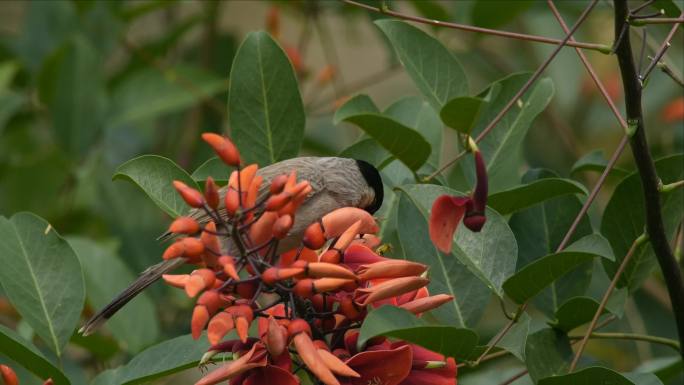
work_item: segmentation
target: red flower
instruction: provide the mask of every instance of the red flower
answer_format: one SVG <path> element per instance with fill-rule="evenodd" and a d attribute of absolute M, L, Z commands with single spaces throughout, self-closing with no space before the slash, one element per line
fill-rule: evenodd
<path fill-rule="evenodd" d="M 462 219 L 465 226 L 475 232 L 480 232 L 486 221 L 485 212 L 488 190 L 487 172 L 485 163 L 479 150 L 475 150 L 474 153 L 477 181 L 475 189 L 469 197 L 463 197 L 444 195 L 440 196 L 434 201 L 430 215 L 429 228 L 430 237 L 432 241 L 438 249 L 446 253 L 451 251 L 453 235 Z"/>
<path fill-rule="evenodd" d="M 407 377 L 399 385 L 456 385 L 457 381 L 456 377 L 457 373 L 456 363 L 452 357 L 445 360 L 445 357 L 422 347 L 404 342 L 398 342 L 391 345 L 393 349 L 405 346 L 410 346 L 412 353 L 412 359 L 411 370 Z"/>

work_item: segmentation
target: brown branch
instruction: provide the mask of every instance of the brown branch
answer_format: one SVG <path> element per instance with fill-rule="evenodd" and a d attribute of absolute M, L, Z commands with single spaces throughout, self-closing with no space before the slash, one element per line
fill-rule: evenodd
<path fill-rule="evenodd" d="M 679 27 L 679 25 L 673 26 L 665 39 L 654 56 L 651 62 L 643 74 L 639 74 L 638 77 L 641 83 L 641 87 L 645 83 L 650 73 L 653 69 L 661 60 L 670 46 L 675 33 Z"/>
<path fill-rule="evenodd" d="M 557 55 L 563 47 L 569 43 L 574 33 L 586 19 L 596 4 L 598 0 L 593 0 L 585 9 L 571 29 L 566 35 L 564 39 L 560 42 L 546 60 L 542 63 L 528 80 L 521 88 L 498 113 L 494 118 L 478 135 L 475 139 L 475 142 L 478 143 L 483 140 L 486 135 L 497 125 L 506 114 L 531 87 L 541 75 L 551 62 Z M 453 159 L 438 169 L 424 180 L 427 182 L 455 163 L 467 152 L 464 150 Z"/>
<path fill-rule="evenodd" d="M 649 24 L 679 24 L 684 23 L 684 17 L 680 17 L 676 18 L 652 18 L 634 19 L 630 19 L 629 23 L 635 26 L 641 26 Z"/>
<path fill-rule="evenodd" d="M 624 257 L 619 267 L 605 292 L 588 328 L 580 342 L 568 372 L 572 373 L 576 367 L 578 362 L 591 335 L 595 328 L 599 318 L 606 306 L 609 298 L 616 286 L 619 279 L 632 257 L 637 247 L 648 239 L 646 235 L 643 234 L 634 240 L 630 248 Z"/>
<path fill-rule="evenodd" d="M 660 194 L 658 187 L 660 183 L 647 141 L 641 103 L 642 93 L 641 83 L 635 67 L 629 34 L 627 34 L 618 46 L 616 51 L 624 88 L 627 119 L 630 124 L 635 126 L 636 130 L 630 139 L 630 145 L 642 184 L 644 199 L 646 230 L 658 261 L 669 293 L 680 341 L 680 345 L 684 346 L 684 284 L 679 266 L 674 256 L 666 235 L 662 216 Z M 627 0 L 615 0 L 615 32 L 619 31 L 626 22 L 628 13 Z"/>
<path fill-rule="evenodd" d="M 341 0 L 350 5 L 351 5 L 371 11 L 388 15 L 401 19 L 429 25 L 491 35 L 502 37 L 557 45 L 561 44 L 562 40 L 540 36 L 491 29 L 430 19 L 414 16 L 404 14 L 387 9 L 385 10 L 358 2 L 351 0 Z M 612 51 L 609 46 L 601 44 L 574 42 L 565 45 L 597 51 L 608 55 Z"/>

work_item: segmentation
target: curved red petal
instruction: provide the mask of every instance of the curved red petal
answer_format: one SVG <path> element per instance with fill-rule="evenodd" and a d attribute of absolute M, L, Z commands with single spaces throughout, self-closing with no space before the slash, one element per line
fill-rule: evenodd
<path fill-rule="evenodd" d="M 469 200 L 469 198 L 442 195 L 434 201 L 430 215 L 429 226 L 429 233 L 432 241 L 438 249 L 446 253 L 451 251 L 453 235 L 465 213 L 465 205 Z"/>
<path fill-rule="evenodd" d="M 354 356 L 345 362 L 345 363 L 362 376 L 359 378 L 350 378 L 349 383 L 353 385 L 366 385 L 370 383 L 380 383 L 384 385 L 398 385 L 408 376 L 411 369 L 412 353 L 409 346 L 402 346 L 392 350 L 368 351 L 359 353 Z"/>
<path fill-rule="evenodd" d="M 271 365 L 253 370 L 249 377 L 244 380 L 242 384 L 245 385 L 262 385 L 266 384 L 273 385 L 299 385 L 299 381 L 298 378 L 289 372 L 279 367 Z"/>

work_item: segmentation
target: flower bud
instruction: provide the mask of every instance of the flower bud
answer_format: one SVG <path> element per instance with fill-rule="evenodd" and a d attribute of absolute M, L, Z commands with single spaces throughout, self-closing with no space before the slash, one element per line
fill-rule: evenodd
<path fill-rule="evenodd" d="M 4 382 L 3 383 L 7 385 L 19 385 L 19 381 L 17 376 L 13 369 L 12 369 L 8 366 L 4 365 L 0 365 L 0 375 Z"/>
<path fill-rule="evenodd" d="M 169 232 L 177 234 L 184 234 L 191 235 L 195 234 L 200 231 L 200 226 L 196 220 L 192 218 L 183 216 L 175 219 L 170 226 L 168 230 Z"/>
<path fill-rule="evenodd" d="M 240 157 L 238 149 L 229 139 L 214 133 L 202 133 L 202 139 L 209 144 L 220 159 L 227 165 L 235 167 L 239 166 L 240 162 Z"/>
<path fill-rule="evenodd" d="M 380 278 L 395 278 L 409 276 L 419 276 L 427 270 L 427 266 L 422 264 L 405 260 L 388 260 L 379 262 L 371 264 L 361 265 L 357 272 L 361 280 L 368 280 Z"/>
<path fill-rule="evenodd" d="M 275 222 L 273 226 L 273 235 L 275 238 L 280 240 L 285 238 L 289 232 L 293 225 L 293 220 L 292 216 L 286 214 L 278 218 Z"/>
<path fill-rule="evenodd" d="M 184 289 L 186 284 L 191 276 L 188 274 L 173 275 L 171 274 L 165 274 L 161 276 L 163 277 L 162 278 L 165 282 L 171 286 L 178 288 Z"/>
<path fill-rule="evenodd" d="M 204 199 L 201 193 L 195 189 L 191 188 L 181 181 L 176 180 L 172 182 L 174 187 L 178 192 L 184 201 L 190 206 L 194 208 L 199 208 L 203 207 Z"/>
<path fill-rule="evenodd" d="M 407 302 L 399 306 L 400 307 L 411 312 L 415 314 L 419 314 L 424 312 L 429 311 L 438 307 L 453 300 L 452 296 L 444 294 L 440 294 L 434 296 L 426 297 L 413 300 L 414 301 Z"/>
<path fill-rule="evenodd" d="M 379 301 L 413 291 L 425 286 L 429 283 L 429 280 L 421 277 L 404 277 L 400 278 L 395 278 L 370 287 L 357 289 L 354 294 L 354 299 L 357 304 L 361 306 L 365 306 L 377 301 Z"/>
<path fill-rule="evenodd" d="M 191 273 L 189 278 L 185 285 L 185 290 L 188 296 L 192 298 L 198 294 L 204 289 L 212 287 L 216 279 L 215 274 L 212 270 L 204 268 L 196 270 Z"/>
<path fill-rule="evenodd" d="M 313 250 L 317 250 L 321 248 L 326 243 L 326 238 L 324 234 L 324 230 L 319 222 L 315 222 L 308 226 L 304 233 L 302 243 L 308 248 Z"/>
<path fill-rule="evenodd" d="M 272 195 L 277 195 L 281 193 L 285 187 L 286 184 L 288 180 L 288 175 L 283 174 L 277 176 L 273 179 L 269 188 L 269 190 Z"/>
<path fill-rule="evenodd" d="M 218 209 L 220 198 L 218 188 L 212 177 L 208 176 L 206 180 L 205 185 L 205 192 L 204 190 L 205 201 L 207 202 L 208 206 L 215 210 Z"/>

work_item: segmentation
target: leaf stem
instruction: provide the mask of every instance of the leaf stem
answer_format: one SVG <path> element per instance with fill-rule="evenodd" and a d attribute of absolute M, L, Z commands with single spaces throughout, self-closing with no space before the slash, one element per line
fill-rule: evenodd
<path fill-rule="evenodd" d="M 675 190 L 680 187 L 684 186 L 684 180 L 679 181 L 668 184 L 663 185 L 659 185 L 659 191 L 662 193 L 668 193 Z"/>
<path fill-rule="evenodd" d="M 662 213 L 662 209 L 658 187 L 660 183 L 652 156 L 647 142 L 642 107 L 642 85 L 636 72 L 630 40 L 628 33 L 616 50 L 624 91 L 627 120 L 635 120 L 637 124 L 635 133 L 630 139 L 630 144 L 635 162 L 640 176 L 644 200 L 646 231 L 660 266 L 661 271 L 668 290 L 673 311 L 678 330 L 680 345 L 684 345 L 684 284 L 681 271 L 670 246 L 665 230 Z M 626 17 L 628 12 L 626 0 L 616 0 L 614 22 L 616 31 L 626 23 Z M 671 32 L 660 49 L 666 49 L 669 44 Z"/>
<path fill-rule="evenodd" d="M 674 35 L 679 27 L 679 24 L 675 24 L 672 28 L 654 56 L 651 62 L 644 72 L 643 74 L 639 74 L 638 78 L 642 87 L 645 83 L 650 73 L 661 60 L 665 54 L 667 50 L 671 45 L 671 40 L 673 39 Z M 630 47 L 630 53 L 631 51 L 631 45 Z"/>
<path fill-rule="evenodd" d="M 558 45 L 562 43 L 562 40 L 540 36 L 498 30 L 436 20 L 403 14 L 389 9 L 383 9 L 371 6 L 352 0 L 341 0 L 345 3 L 371 11 L 388 15 L 401 19 L 430 25 L 448 28 L 509 38 L 520 40 L 537 42 Z M 597 51 L 606 54 L 610 54 L 610 47 L 602 44 L 575 42 L 566 44 L 561 44 Z"/>
<path fill-rule="evenodd" d="M 634 240 L 630 248 L 624 257 L 609 285 L 605 292 L 588 328 L 580 342 L 579 346 L 571 363 L 568 373 L 572 373 L 575 369 L 582 354 L 589 338 L 595 328 L 599 318 L 606 306 L 609 298 L 616 286 L 618 281 L 632 257 L 637 247 L 648 240 L 647 234 L 643 234 Z"/>
<path fill-rule="evenodd" d="M 650 24 L 679 24 L 684 23 L 684 17 L 680 17 L 674 18 L 657 18 L 659 17 L 649 18 L 637 19 L 631 18 L 629 24 L 636 26 L 642 26 Z"/>
<path fill-rule="evenodd" d="M 678 341 L 672 339 L 656 336 L 632 333 L 606 332 L 592 332 L 589 337 L 591 339 L 620 339 L 627 340 L 644 341 L 664 345 L 672 348 L 678 352 L 680 351 L 680 346 Z M 568 336 L 569 339 L 574 340 L 580 340 L 584 338 L 583 334 L 582 335 Z"/>

